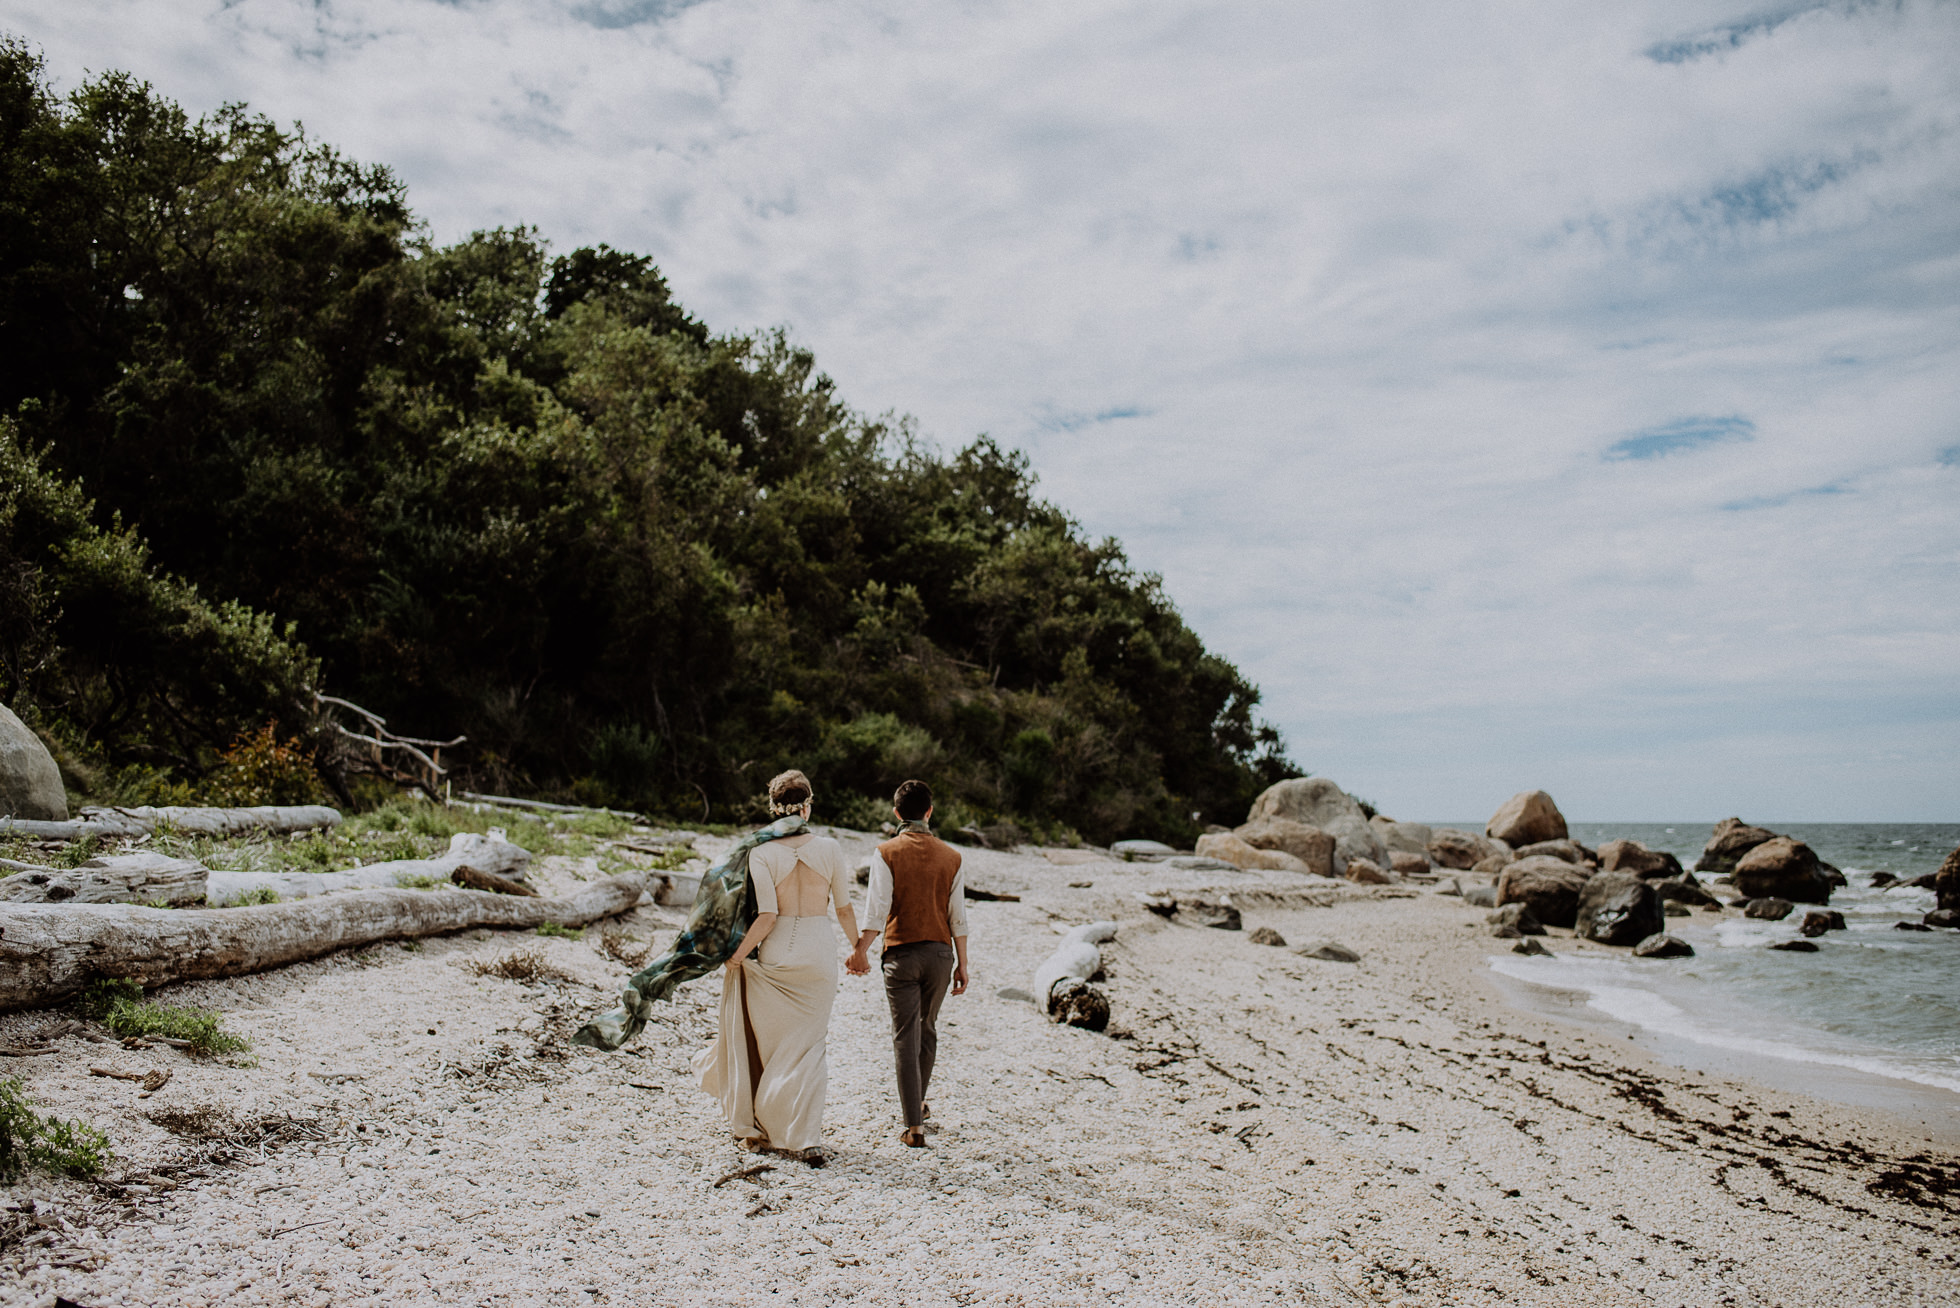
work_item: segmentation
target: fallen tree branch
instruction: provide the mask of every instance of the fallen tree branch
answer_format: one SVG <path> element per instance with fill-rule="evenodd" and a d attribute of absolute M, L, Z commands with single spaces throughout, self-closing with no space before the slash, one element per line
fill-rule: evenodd
<path fill-rule="evenodd" d="M 42 840 L 78 840 L 92 835 L 102 839 L 139 837 L 166 825 L 186 835 L 235 836 L 257 831 L 279 834 L 336 827 L 342 821 L 340 812 L 327 806 L 307 805 L 303 806 L 266 806 L 239 808 L 177 807 L 83 808 L 81 817 L 62 822 L 0 818 L 0 834 L 19 834 Z"/>
<path fill-rule="evenodd" d="M 72 869 L 29 867 L 0 878 L 0 902 L 75 903 L 125 903 L 164 904 L 175 907 L 201 903 L 206 900 L 208 871 L 194 859 L 172 859 L 148 850 L 131 854 L 92 859 Z"/>
<path fill-rule="evenodd" d="M 456 868 L 451 874 L 451 879 L 455 884 L 471 889 L 495 893 L 537 898 L 539 892 L 523 882 L 465 865 Z"/>
<path fill-rule="evenodd" d="M 175 981 L 247 974 L 301 962 L 353 946 L 479 927 L 534 928 L 549 922 L 572 928 L 629 910 L 646 889 L 643 877 L 626 873 L 560 898 L 528 898 L 459 890 L 366 890 L 323 896 L 297 902 L 222 909 L 165 910 L 126 905 L 0 904 L 0 1011 L 47 1006 L 71 996 L 99 977 L 129 977 L 151 987 Z"/>
<path fill-rule="evenodd" d="M 561 804 L 465 791 L 458 793 L 458 797 L 468 802 L 537 811 L 559 813 L 593 813 L 616 817 L 642 824 L 648 821 L 645 815 L 637 812 L 585 806 Z"/>
<path fill-rule="evenodd" d="M 748 1166 L 732 1171 L 722 1176 L 712 1183 L 711 1188 L 719 1188 L 730 1181 L 751 1178 L 761 1173 L 775 1170 L 775 1165 L 767 1163 Z"/>

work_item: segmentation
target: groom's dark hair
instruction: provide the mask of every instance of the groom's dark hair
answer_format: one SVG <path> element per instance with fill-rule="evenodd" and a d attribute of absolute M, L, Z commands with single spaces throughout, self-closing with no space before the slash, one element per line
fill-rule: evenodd
<path fill-rule="evenodd" d="M 921 821 L 933 808 L 933 796 L 927 784 L 918 780 L 907 780 L 899 785 L 894 796 L 894 808 L 902 819 L 909 821 Z"/>

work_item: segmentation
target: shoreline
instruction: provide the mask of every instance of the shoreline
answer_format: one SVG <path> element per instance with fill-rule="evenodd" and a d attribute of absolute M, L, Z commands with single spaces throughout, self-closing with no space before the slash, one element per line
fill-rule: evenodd
<path fill-rule="evenodd" d="M 565 1043 L 579 1021 L 611 1003 L 624 969 L 585 940 L 477 931 L 344 955 L 255 976 L 169 987 L 167 1001 L 213 1007 L 255 1044 L 253 1067 L 91 1045 L 71 1036 L 25 1071 L 45 1108 L 108 1128 L 139 1192 L 44 1181 L 0 1193 L 0 1208 L 31 1197 L 59 1235 L 0 1262 L 0 1305 L 23 1308 L 58 1293 L 96 1308 L 400 1301 L 471 1304 L 1162 1304 L 1266 1302 L 1504 1305 L 1960 1303 L 1960 1157 L 1889 1114 L 1671 1065 L 1623 1031 L 1513 1009 L 1490 969 L 1484 912 L 1428 890 L 1358 887 L 1272 873 L 1228 875 L 967 850 L 970 881 L 1020 900 L 970 903 L 974 985 L 944 1008 L 930 1150 L 898 1145 L 884 997 L 876 985 L 843 977 L 830 1034 L 826 1169 L 769 1159 L 774 1171 L 714 1184 L 757 1160 L 735 1148 L 687 1061 L 710 1036 L 719 979 L 690 982 L 628 1051 L 604 1055 Z M 1104 956 L 1113 1025 L 1103 1035 L 1060 1026 L 996 990 L 1022 986 L 1069 926 L 1105 918 L 1121 924 Z M 1233 898 L 1246 930 L 1219 930 L 1155 916 L 1138 897 L 1164 888 Z M 534 949 L 565 978 L 527 983 L 474 975 L 470 967 Z M 176 1072 L 147 1103 L 132 1083 L 89 1077 L 90 1063 Z M 680 914 L 644 905 L 613 926 L 643 940 L 665 940 Z M 164 1128 L 204 1114 L 263 1152 Z M 1352 946 L 1359 963 L 1324 962 L 1293 951 L 1320 938 Z M 548 891 L 577 884 L 580 862 L 553 857 L 538 874 Z M 48 1020 L 33 1013 L 0 1015 L 0 1044 Z M 1258 926 L 1279 930 L 1293 947 L 1252 944 Z"/>

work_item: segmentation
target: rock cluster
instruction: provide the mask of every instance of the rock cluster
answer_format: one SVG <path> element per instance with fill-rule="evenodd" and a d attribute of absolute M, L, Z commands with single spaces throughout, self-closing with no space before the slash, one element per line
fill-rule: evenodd
<path fill-rule="evenodd" d="M 1804 842 L 1741 822 L 1739 818 L 1726 818 L 1717 824 L 1695 865 L 1695 870 L 1732 876 L 1737 890 L 1747 899 L 1774 897 L 1801 903 L 1827 904 L 1833 886 L 1844 884 L 1841 871 L 1819 860 Z"/>

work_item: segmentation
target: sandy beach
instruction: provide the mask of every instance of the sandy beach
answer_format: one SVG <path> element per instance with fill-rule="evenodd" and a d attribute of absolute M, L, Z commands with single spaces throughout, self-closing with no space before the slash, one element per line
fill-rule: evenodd
<path fill-rule="evenodd" d="M 1949 1119 L 1841 1102 L 1665 1061 L 1608 1021 L 1555 1021 L 1511 1005 L 1490 971 L 1484 913 L 1430 887 L 1349 888 L 1276 873 L 1180 873 L 1160 866 L 967 851 L 974 884 L 1021 899 L 971 904 L 974 989 L 945 1005 L 931 1150 L 899 1147 L 884 1000 L 876 984 L 845 978 L 830 1036 L 829 1167 L 774 1160 L 774 1170 L 723 1179 L 760 1161 L 734 1148 L 686 1061 L 709 1037 L 718 980 L 693 982 L 626 1051 L 603 1055 L 566 1043 L 579 1021 L 610 1003 L 627 970 L 584 940 L 478 932 L 339 955 L 264 975 L 170 987 L 168 1001 L 212 1007 L 253 1044 L 251 1067 L 61 1038 L 54 1056 L 3 1060 L 42 1105 L 103 1127 L 119 1154 L 104 1185 L 38 1180 L 0 1193 L 0 1305 L 416 1304 L 1547 1304 L 1923 1305 L 1960 1302 L 1960 1167 Z M 1061 1027 L 998 989 L 1024 985 L 1067 927 L 1107 917 L 1121 929 L 1104 953 L 1113 1024 L 1106 1034 Z M 1162 888 L 1233 895 L 1247 931 L 1208 930 L 1151 914 L 1138 896 Z M 536 949 L 564 977 L 536 984 L 476 975 L 469 966 Z M 664 942 L 681 912 L 642 906 L 616 927 Z M 90 1075 L 91 1066 L 174 1071 L 161 1091 Z M 0 1044 L 18 1043 L 56 1014 L 0 1016 Z M 1359 951 L 1359 964 L 1314 960 L 1293 950 L 1326 939 Z M 552 858 L 539 879 L 560 890 L 574 884 L 578 863 Z M 1288 948 L 1252 943 L 1257 926 L 1280 931 Z M 1552 950 L 1601 949 L 1552 933 Z"/>

